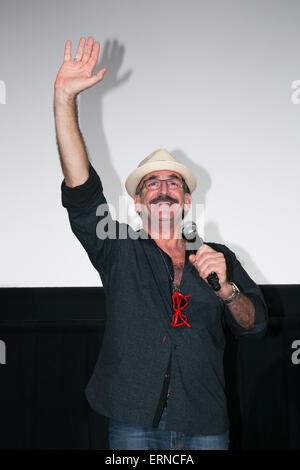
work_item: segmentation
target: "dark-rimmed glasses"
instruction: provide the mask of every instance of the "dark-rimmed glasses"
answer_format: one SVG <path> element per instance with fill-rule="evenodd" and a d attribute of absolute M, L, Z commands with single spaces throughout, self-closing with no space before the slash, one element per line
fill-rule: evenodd
<path fill-rule="evenodd" d="M 145 180 L 140 188 L 140 192 L 142 190 L 145 185 L 146 190 L 156 190 L 161 189 L 162 184 L 163 180 L 167 182 L 168 189 L 174 190 L 178 189 L 183 188 L 184 181 L 182 179 L 176 178 L 162 179 L 152 178 L 147 179 L 149 180 Z"/>

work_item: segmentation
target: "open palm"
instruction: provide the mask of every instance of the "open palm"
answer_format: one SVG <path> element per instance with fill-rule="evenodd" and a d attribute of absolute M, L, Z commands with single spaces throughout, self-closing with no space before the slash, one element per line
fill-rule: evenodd
<path fill-rule="evenodd" d="M 62 90 L 70 96 L 74 96 L 98 82 L 102 80 L 107 69 L 105 68 L 100 69 L 95 75 L 92 74 L 98 60 L 100 49 L 100 44 L 94 41 L 93 37 L 89 37 L 85 46 L 85 39 L 83 36 L 79 42 L 75 58 L 72 62 L 71 57 L 71 49 L 72 45 L 70 40 L 67 40 L 65 47 L 64 61 L 57 75 L 54 86 L 56 90 Z"/>

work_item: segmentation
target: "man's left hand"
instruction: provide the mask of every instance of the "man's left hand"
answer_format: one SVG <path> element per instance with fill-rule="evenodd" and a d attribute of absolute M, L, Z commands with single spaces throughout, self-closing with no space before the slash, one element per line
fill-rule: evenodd
<path fill-rule="evenodd" d="M 190 255 L 189 260 L 194 266 L 198 270 L 199 274 L 209 286 L 207 278 L 211 272 L 215 272 L 217 274 L 221 288 L 221 289 L 215 293 L 220 297 L 224 299 L 228 298 L 232 295 L 233 291 L 231 284 L 227 281 L 226 261 L 223 253 L 214 250 L 206 244 L 203 244 L 199 250 L 197 251 L 196 255 Z"/>

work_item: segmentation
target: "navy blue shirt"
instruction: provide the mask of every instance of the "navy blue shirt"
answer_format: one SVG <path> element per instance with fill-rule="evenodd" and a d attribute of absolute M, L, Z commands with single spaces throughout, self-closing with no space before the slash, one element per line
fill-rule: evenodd
<path fill-rule="evenodd" d="M 233 252 L 223 244 L 205 242 L 214 249 L 224 254 L 227 267 L 227 275 L 255 305 L 255 327 L 248 331 L 237 323 L 231 312 L 201 277 L 187 257 L 197 250 L 187 250 L 180 288 L 183 295 L 192 295 L 184 312 L 191 327 L 184 325 L 177 327 L 171 325 L 173 317 L 171 279 L 162 258 L 162 253 L 172 276 L 173 266 L 171 259 L 144 230 L 134 231 L 130 226 L 111 219 L 100 178 L 91 163 L 89 177 L 85 183 L 73 188 L 67 187 L 64 179 L 61 185 L 63 206 L 67 209 L 72 231 L 83 247 L 101 278 L 106 298 L 106 324 L 100 353 L 92 375 L 85 390 L 86 397 L 92 408 L 101 414 L 129 424 L 145 427 L 157 426 L 163 409 L 169 383 L 171 391 L 167 406 L 166 430 L 180 432 L 211 435 L 224 433 L 229 427 L 225 389 L 223 358 L 225 343 L 225 328 L 229 328 L 236 338 L 243 336 L 263 336 L 267 326 L 267 307 L 260 289 L 243 268 Z M 103 227 L 107 227 L 107 237 L 103 236 Z"/>

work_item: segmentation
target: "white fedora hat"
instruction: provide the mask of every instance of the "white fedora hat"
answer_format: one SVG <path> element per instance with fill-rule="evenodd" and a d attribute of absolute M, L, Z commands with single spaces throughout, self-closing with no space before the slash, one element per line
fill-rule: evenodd
<path fill-rule="evenodd" d="M 167 150 L 161 148 L 154 151 L 143 160 L 141 161 L 136 169 L 130 173 L 126 180 L 125 185 L 127 191 L 133 199 L 137 188 L 137 187 L 143 177 L 149 173 L 159 170 L 169 170 L 174 171 L 182 175 L 191 193 L 195 190 L 197 183 L 196 179 L 192 172 L 184 165 L 178 162 Z"/>

